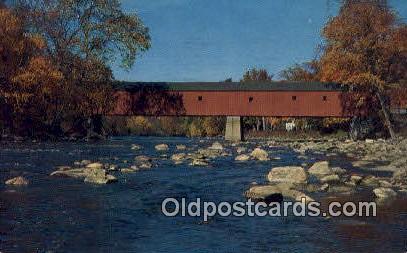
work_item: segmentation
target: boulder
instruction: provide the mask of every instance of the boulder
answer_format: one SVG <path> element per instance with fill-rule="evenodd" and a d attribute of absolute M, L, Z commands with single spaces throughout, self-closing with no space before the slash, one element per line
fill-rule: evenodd
<path fill-rule="evenodd" d="M 330 187 L 329 184 L 326 183 L 322 185 L 319 189 L 319 191 L 324 192 L 328 191 L 329 187 Z"/>
<path fill-rule="evenodd" d="M 354 187 L 345 185 L 329 185 L 328 192 L 331 193 L 349 194 L 354 193 L 355 190 Z"/>
<path fill-rule="evenodd" d="M 406 186 L 407 184 L 407 168 L 402 168 L 404 169 L 400 169 L 394 172 L 393 175 L 392 180 L 391 180 L 394 185 L 401 186 Z"/>
<path fill-rule="evenodd" d="M 380 187 L 389 188 L 391 188 L 393 185 L 389 182 L 385 180 L 379 180 L 379 183 Z"/>
<path fill-rule="evenodd" d="M 279 184 L 275 185 L 253 186 L 249 190 L 245 192 L 245 197 L 253 199 L 256 201 L 273 202 L 282 202 L 282 197 L 286 197 L 297 201 L 301 201 L 304 197 L 306 200 L 306 202 L 314 201 L 314 199 L 304 193 L 297 190 L 291 189 L 288 185 L 284 184 Z"/>
<path fill-rule="evenodd" d="M 118 171 L 119 169 L 118 165 L 112 164 L 111 164 L 107 166 L 107 170 L 112 171 Z"/>
<path fill-rule="evenodd" d="M 139 155 L 141 156 L 136 156 L 135 159 L 137 162 L 151 162 L 152 159 L 150 157 L 143 155 Z"/>
<path fill-rule="evenodd" d="M 257 148 L 252 151 L 251 156 L 255 159 L 261 161 L 267 161 L 269 160 L 268 155 L 268 153 L 264 150 L 260 148 Z"/>
<path fill-rule="evenodd" d="M 329 163 L 326 161 L 322 161 L 314 164 L 308 171 L 309 174 L 318 177 L 316 178 L 321 178 L 328 175 L 332 175 L 333 173 L 332 169 L 329 167 Z"/>
<path fill-rule="evenodd" d="M 397 194 L 393 189 L 389 188 L 380 187 L 382 188 L 377 188 L 373 190 L 374 193 L 376 197 L 380 199 L 384 199 L 393 198 L 397 196 Z"/>
<path fill-rule="evenodd" d="M 51 173 L 50 176 L 68 177 L 73 178 L 85 178 L 87 175 L 86 170 L 83 168 L 74 168 L 76 169 L 64 170 L 58 170 Z"/>
<path fill-rule="evenodd" d="M 139 168 L 137 166 L 133 166 L 130 168 L 122 168 L 120 171 L 123 173 L 133 173 L 139 171 Z"/>
<path fill-rule="evenodd" d="M 186 150 L 187 149 L 186 145 L 176 145 L 176 149 L 179 150 Z"/>
<path fill-rule="evenodd" d="M 356 175 L 352 175 L 350 179 L 353 184 L 358 185 L 362 182 L 363 178 L 363 177 Z"/>
<path fill-rule="evenodd" d="M 245 154 L 241 154 L 243 155 L 238 155 L 235 159 L 235 161 L 246 161 L 250 160 L 250 156 Z"/>
<path fill-rule="evenodd" d="M 302 184 L 307 182 L 307 174 L 303 168 L 301 167 L 293 167 L 289 166 L 287 167 L 278 167 L 274 168 L 269 172 L 268 177 L 267 177 L 270 182 L 279 183 L 283 183 L 281 182 L 287 183 Z"/>
<path fill-rule="evenodd" d="M 214 149 L 199 149 L 198 152 L 198 154 L 203 156 L 206 157 L 212 158 L 216 158 L 220 156 L 222 152 L 222 150 Z"/>
<path fill-rule="evenodd" d="M 116 182 L 117 180 L 114 176 L 107 174 L 107 172 L 103 169 L 101 169 L 97 166 L 90 166 L 92 167 L 83 168 L 79 168 L 68 170 L 59 170 L 54 172 L 49 175 L 54 176 L 58 176 L 75 178 L 80 179 L 84 179 L 85 182 L 93 183 L 98 184 L 106 184 Z"/>
<path fill-rule="evenodd" d="M 167 151 L 169 150 L 169 146 L 166 144 L 158 144 L 160 145 L 156 145 L 155 148 L 157 151 Z"/>
<path fill-rule="evenodd" d="M 106 175 L 106 171 L 97 169 L 91 169 L 87 171 L 87 176 L 86 176 L 84 181 L 85 183 L 100 184 L 108 184 L 112 183 L 117 182 L 117 178 L 111 175 L 107 174 Z"/>
<path fill-rule="evenodd" d="M 19 176 L 21 177 L 16 177 L 8 180 L 4 183 L 7 185 L 16 186 L 26 186 L 30 183 L 29 182 L 26 178 Z"/>
<path fill-rule="evenodd" d="M 68 170 L 72 169 L 72 167 L 70 166 L 57 166 L 56 169 L 61 171 Z"/>
<path fill-rule="evenodd" d="M 214 150 L 222 150 L 224 149 L 222 145 L 223 144 L 221 144 L 218 142 L 214 142 L 210 148 L 209 146 L 209 149 Z"/>
<path fill-rule="evenodd" d="M 326 183 L 330 184 L 335 183 L 339 183 L 340 181 L 340 179 L 338 175 L 334 174 L 335 175 L 330 175 L 323 177 L 320 179 L 321 183 Z"/>
<path fill-rule="evenodd" d="M 142 162 L 139 166 L 140 169 L 151 169 L 153 166 L 151 162 Z"/>
<path fill-rule="evenodd" d="M 361 182 L 361 185 L 369 187 L 379 187 L 380 185 L 380 181 L 377 177 L 373 176 L 369 176 L 365 177 Z"/>
<path fill-rule="evenodd" d="M 345 175 L 347 172 L 347 170 L 339 167 L 334 167 L 333 169 L 332 167 L 332 172 L 337 175 L 342 176 L 340 175 Z"/>
<path fill-rule="evenodd" d="M 186 154 L 184 153 L 178 153 L 180 154 L 175 154 L 171 156 L 171 159 L 174 161 L 181 161 L 185 159 L 186 158 Z"/>
<path fill-rule="evenodd" d="M 91 169 L 103 169 L 103 167 L 104 167 L 102 163 L 91 163 L 87 165 L 86 164 L 86 168 Z"/>
<path fill-rule="evenodd" d="M 194 159 L 190 164 L 190 166 L 207 166 L 209 165 L 207 161 L 199 159 Z"/>
<path fill-rule="evenodd" d="M 255 186 L 251 187 L 248 191 L 245 192 L 245 196 L 248 198 L 252 199 L 255 201 L 272 203 L 270 202 L 281 202 L 283 201 L 283 197 L 282 190 L 277 186 L 269 185 L 265 185 L 267 186 Z"/>
<path fill-rule="evenodd" d="M 134 150 L 140 150 L 142 147 L 141 146 L 136 144 L 132 144 L 131 149 Z"/>

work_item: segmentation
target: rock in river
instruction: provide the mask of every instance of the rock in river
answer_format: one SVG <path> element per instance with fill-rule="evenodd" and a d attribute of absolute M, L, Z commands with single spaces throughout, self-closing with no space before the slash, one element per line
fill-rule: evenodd
<path fill-rule="evenodd" d="M 52 173 L 51 172 L 51 176 L 58 176 L 75 178 L 80 179 L 84 179 L 85 183 L 86 182 L 98 184 L 106 184 L 110 183 L 117 182 L 117 180 L 114 176 L 107 174 L 107 173 L 104 169 L 94 168 L 75 168 L 77 169 L 65 170 L 59 170 Z"/>
<path fill-rule="evenodd" d="M 321 161 L 323 162 L 318 162 L 313 165 L 308 171 L 308 173 L 317 177 L 317 178 L 321 178 L 325 176 L 333 174 L 333 172 L 331 168 L 329 167 L 329 163 L 326 161 Z"/>
<path fill-rule="evenodd" d="M 245 192 L 245 196 L 249 198 L 253 199 L 257 201 L 272 202 L 278 202 L 281 198 L 283 196 L 297 201 L 301 201 L 304 197 L 306 202 L 314 201 L 314 199 L 302 192 L 292 189 L 285 184 L 278 184 L 276 185 L 254 186 L 249 189 L 249 190 Z"/>
<path fill-rule="evenodd" d="M 289 167 L 278 167 L 274 168 L 270 171 L 268 175 L 268 179 L 270 182 L 279 183 L 290 183 L 299 184 L 306 183 L 307 181 L 307 175 L 304 169 L 301 167 L 287 166 Z"/>
<path fill-rule="evenodd" d="M 245 154 L 241 154 L 243 155 L 239 155 L 234 159 L 237 161 L 248 161 L 250 158 L 250 156 Z"/>
<path fill-rule="evenodd" d="M 320 179 L 321 183 L 328 183 L 330 184 L 335 183 L 339 183 L 340 181 L 340 179 L 338 175 L 334 174 L 335 175 L 329 175 L 324 177 Z"/>
<path fill-rule="evenodd" d="M 99 163 L 91 163 L 87 165 L 86 168 L 93 169 L 101 169 L 103 168 L 103 164 Z"/>
<path fill-rule="evenodd" d="M 113 176 L 106 173 L 106 171 L 98 169 L 87 169 L 87 175 L 84 181 L 84 182 L 96 184 L 107 184 L 117 182 L 117 179 Z"/>
<path fill-rule="evenodd" d="M 134 150 L 140 150 L 142 147 L 141 146 L 136 144 L 132 144 L 131 149 Z"/>
<path fill-rule="evenodd" d="M 362 176 L 354 175 L 352 175 L 350 179 L 353 184 L 358 185 L 362 182 L 363 178 Z"/>
<path fill-rule="evenodd" d="M 139 168 L 137 166 L 133 166 L 130 168 L 122 168 L 120 171 L 123 173 L 133 173 L 139 171 Z"/>
<path fill-rule="evenodd" d="M 396 170 L 398 171 L 394 172 L 392 179 L 392 183 L 398 186 L 406 186 L 407 184 L 407 168 L 403 168 L 405 169 Z"/>
<path fill-rule="evenodd" d="M 155 148 L 157 151 L 167 151 L 169 150 L 169 146 L 166 144 L 158 144 L 160 145 L 156 145 Z"/>
<path fill-rule="evenodd" d="M 135 157 L 135 160 L 138 162 L 150 162 L 152 159 L 150 157 L 143 155 L 142 155 Z"/>
<path fill-rule="evenodd" d="M 179 154 L 175 154 L 171 156 L 171 159 L 174 161 L 181 161 L 185 159 L 186 158 L 186 154 L 184 153 L 177 153 Z"/>
<path fill-rule="evenodd" d="M 6 181 L 5 183 L 6 185 L 21 186 L 25 186 L 29 184 L 29 181 L 23 177 L 20 176 L 20 177 L 13 178 Z"/>
<path fill-rule="evenodd" d="M 258 148 L 257 148 L 252 151 L 251 156 L 255 159 L 259 160 L 260 161 L 267 161 L 269 160 L 268 155 L 268 154 L 265 150 Z"/>
<path fill-rule="evenodd" d="M 139 164 L 139 168 L 142 169 L 151 169 L 153 166 L 151 162 L 143 162 Z"/>
<path fill-rule="evenodd" d="M 186 145 L 177 145 L 176 148 L 178 150 L 186 150 L 187 149 Z"/>
<path fill-rule="evenodd" d="M 223 150 L 223 148 L 222 144 L 221 144 L 218 142 L 214 142 L 210 148 L 209 146 L 209 149 L 214 150 Z"/>
<path fill-rule="evenodd" d="M 377 188 L 373 190 L 374 193 L 376 197 L 380 199 L 384 199 L 393 198 L 397 196 L 397 193 L 393 190 L 390 188 L 386 188 L 380 187 L 382 188 Z"/>
<path fill-rule="evenodd" d="M 190 164 L 190 166 L 207 166 L 209 165 L 207 161 L 199 159 L 194 159 Z"/>

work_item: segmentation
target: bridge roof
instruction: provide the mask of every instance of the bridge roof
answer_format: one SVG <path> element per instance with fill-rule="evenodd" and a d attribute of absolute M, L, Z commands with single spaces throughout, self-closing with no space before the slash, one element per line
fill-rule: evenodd
<path fill-rule="evenodd" d="M 282 81 L 280 82 L 252 82 L 248 83 L 232 82 L 119 82 L 115 85 L 116 90 L 136 91 L 145 88 L 154 88 L 169 91 L 341 91 L 345 89 L 343 85 L 332 83 L 310 82 L 290 82 Z"/>

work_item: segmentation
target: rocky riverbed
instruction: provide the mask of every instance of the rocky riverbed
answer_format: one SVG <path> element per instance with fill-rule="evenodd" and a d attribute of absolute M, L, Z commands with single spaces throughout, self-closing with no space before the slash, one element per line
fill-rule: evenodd
<path fill-rule="evenodd" d="M 80 179 L 87 183 L 100 184 L 107 184 L 119 182 L 113 174 L 122 173 L 135 173 L 141 170 L 152 169 L 157 166 L 154 161 L 161 160 L 171 160 L 176 165 L 187 164 L 192 167 L 212 167 L 211 162 L 222 157 L 232 157 L 231 162 L 245 163 L 251 160 L 262 162 L 267 162 L 273 159 L 281 159 L 274 156 L 265 150 L 275 147 L 279 148 L 284 147 L 294 150 L 300 158 L 316 155 L 320 156 L 322 160 L 312 164 L 302 164 L 303 166 L 290 166 L 270 168 L 270 172 L 266 176 L 268 183 L 264 185 L 256 185 L 251 187 L 243 194 L 260 202 L 275 196 L 297 200 L 304 198 L 310 201 L 320 196 L 345 194 L 349 195 L 368 190 L 381 202 L 407 193 L 407 139 L 388 141 L 382 140 L 368 140 L 356 142 L 351 140 L 341 141 L 332 140 L 314 141 L 259 141 L 254 143 L 200 142 L 203 144 L 189 147 L 185 145 L 168 146 L 165 142 L 154 146 L 156 153 L 154 157 L 138 154 L 133 161 L 124 161 L 120 164 L 114 161 L 110 163 L 86 160 L 76 161 L 73 166 L 69 165 L 60 166 L 50 176 L 68 177 Z M 333 166 L 329 159 L 338 156 L 348 159 L 350 163 L 346 168 Z M 136 144 L 132 144 L 130 149 L 143 154 L 143 146 Z M 14 180 L 24 185 L 29 184 L 21 178 L 8 180 L 9 184 Z M 386 176 L 376 176 L 379 171 L 388 172 Z"/>
<path fill-rule="evenodd" d="M 125 138 L 93 143 L 25 143 L 16 144 L 3 143 L 0 150 L 0 239 L 4 252 L 98 252 L 102 251 L 189 252 L 196 247 L 197 238 L 205 238 L 215 243 L 208 246 L 212 251 L 229 252 L 231 245 L 236 245 L 236 252 L 269 252 L 278 249 L 289 252 L 312 252 L 325 250 L 347 252 L 378 252 L 390 249 L 391 252 L 402 252 L 405 222 L 402 217 L 406 214 L 406 169 L 405 165 L 406 141 L 370 140 L 357 142 L 332 140 L 251 140 L 240 143 L 230 143 L 219 139 L 143 138 Z M 167 218 L 162 215 L 160 207 L 162 200 L 168 197 L 194 199 L 198 197 L 211 201 L 243 201 L 249 198 L 258 201 L 269 202 L 285 200 L 329 201 L 346 199 L 367 201 L 374 200 L 381 204 L 378 219 L 306 219 L 299 222 L 297 217 L 277 218 L 225 218 L 217 217 L 204 224 L 201 219 L 188 217 Z"/>

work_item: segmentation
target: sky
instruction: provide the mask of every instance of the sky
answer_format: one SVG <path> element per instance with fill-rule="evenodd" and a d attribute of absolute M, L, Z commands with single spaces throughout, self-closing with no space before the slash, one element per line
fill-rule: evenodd
<path fill-rule="evenodd" d="M 116 66 L 113 67 L 115 78 L 119 80 L 132 81 L 176 81 L 180 82 L 201 81 L 215 82 L 231 78 L 235 81 L 239 81 L 246 70 L 253 67 L 266 69 L 278 79 L 278 74 L 284 69 L 296 63 L 301 63 L 313 59 L 317 52 L 317 45 L 323 43 L 320 36 L 322 28 L 329 18 L 337 14 L 339 6 L 336 0 L 122 0 L 122 8 L 129 13 L 136 13 L 150 30 L 152 46 L 149 50 L 141 55 L 131 69 L 123 70 Z M 389 0 L 390 5 L 405 22 L 407 18 L 407 0 Z"/>

